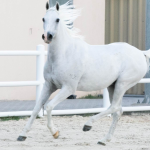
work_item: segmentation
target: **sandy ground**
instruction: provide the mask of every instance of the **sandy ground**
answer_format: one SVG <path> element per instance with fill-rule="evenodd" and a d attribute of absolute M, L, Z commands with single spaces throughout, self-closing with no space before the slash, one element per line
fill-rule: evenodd
<path fill-rule="evenodd" d="M 17 137 L 24 126 L 28 119 L 22 119 L 18 121 L 10 120 L 12 121 L 0 121 L 0 150 L 150 150 L 150 115 L 132 116 L 128 116 L 126 115 L 121 118 L 116 129 L 115 134 L 111 142 L 109 142 L 106 146 L 98 145 L 97 142 L 99 140 L 107 133 L 111 123 L 112 118 L 106 117 L 100 120 L 94 124 L 92 130 L 88 132 L 82 132 L 82 128 L 84 124 L 88 119 L 90 117 L 76 116 L 55 116 L 53 117 L 55 125 L 59 128 L 60 132 L 59 139 L 53 139 L 46 125 L 47 124 L 46 117 L 40 119 L 36 119 L 33 125 L 31 130 L 28 134 L 28 137 L 25 142 L 20 142 L 16 141 Z"/>

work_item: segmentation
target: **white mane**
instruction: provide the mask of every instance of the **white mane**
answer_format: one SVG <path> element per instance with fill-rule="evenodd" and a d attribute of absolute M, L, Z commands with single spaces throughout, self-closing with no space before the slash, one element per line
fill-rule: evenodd
<path fill-rule="evenodd" d="M 79 29 L 74 27 L 73 24 L 74 20 L 79 16 L 80 16 L 81 12 L 81 9 L 75 9 L 74 5 L 71 4 L 73 3 L 69 0 L 68 2 L 62 5 L 60 5 L 59 10 L 58 12 L 61 19 L 61 21 L 62 19 L 70 35 L 73 37 L 79 38 L 83 40 L 85 38 L 77 33 L 81 32 L 80 31 Z M 52 7 L 47 11 L 53 10 L 56 10 L 56 6 Z"/>

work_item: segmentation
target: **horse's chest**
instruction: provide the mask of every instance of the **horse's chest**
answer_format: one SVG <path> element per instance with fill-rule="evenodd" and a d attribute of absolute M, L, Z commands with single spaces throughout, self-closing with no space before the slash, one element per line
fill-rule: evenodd
<path fill-rule="evenodd" d="M 45 65 L 45 79 L 47 80 L 51 80 L 51 81 L 57 88 L 61 88 L 63 85 L 68 84 L 74 85 L 75 84 L 78 82 L 81 76 L 83 68 L 82 70 L 82 66 L 83 66 L 80 61 L 73 63 L 75 62 L 72 62 L 66 59 L 63 59 L 63 61 L 56 62 L 52 62 L 51 61 L 51 65 L 49 65 L 50 63 L 47 63 L 46 67 Z"/>
<path fill-rule="evenodd" d="M 59 67 L 55 66 L 53 67 L 52 68 L 51 73 L 51 77 L 52 83 L 54 83 L 57 88 L 61 88 L 62 86 L 66 81 L 68 77 L 68 75 L 66 71 L 66 67 L 61 66 L 63 67 L 61 67 L 57 66 Z"/>
<path fill-rule="evenodd" d="M 60 73 L 52 73 L 51 76 L 51 80 L 54 85 L 58 88 L 60 89 L 62 87 L 64 78 L 64 74 L 59 72 Z"/>
<path fill-rule="evenodd" d="M 54 83 L 57 88 L 60 88 L 67 83 L 68 84 L 76 83 L 79 79 L 79 73 L 75 71 L 74 70 L 73 68 L 65 66 L 66 67 L 62 66 L 64 67 L 55 68 L 52 70 L 51 75 L 51 79 L 53 83 Z"/>

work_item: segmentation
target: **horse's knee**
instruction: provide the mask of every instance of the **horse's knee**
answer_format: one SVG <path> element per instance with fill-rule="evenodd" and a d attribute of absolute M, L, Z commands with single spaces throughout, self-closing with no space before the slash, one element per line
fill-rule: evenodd
<path fill-rule="evenodd" d="M 117 113 L 120 117 L 123 113 L 122 107 Z"/>
<path fill-rule="evenodd" d="M 52 111 L 53 107 L 53 105 L 52 104 L 48 104 L 46 108 L 47 113 L 48 112 Z"/>
<path fill-rule="evenodd" d="M 118 111 L 114 113 L 113 112 L 113 117 L 117 119 L 118 121 L 123 113 L 122 109 Z"/>

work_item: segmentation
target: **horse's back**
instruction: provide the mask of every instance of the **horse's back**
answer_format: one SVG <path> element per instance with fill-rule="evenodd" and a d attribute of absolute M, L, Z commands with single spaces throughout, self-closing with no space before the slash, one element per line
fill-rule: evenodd
<path fill-rule="evenodd" d="M 119 42 L 115 43 L 113 43 L 106 45 L 90 45 L 89 51 L 88 51 L 90 56 L 92 57 L 93 56 L 99 56 L 102 60 L 104 57 L 104 59 L 109 61 L 113 56 L 114 60 L 116 58 L 118 58 L 119 61 L 121 61 L 121 63 L 127 62 L 131 62 L 130 63 L 131 66 L 133 62 L 136 63 L 140 64 L 145 65 L 146 60 L 144 55 L 142 51 L 131 45 L 127 43 Z"/>
<path fill-rule="evenodd" d="M 134 70 L 138 72 L 140 71 L 144 73 L 145 74 L 147 70 L 147 64 L 146 59 L 142 51 L 131 45 L 127 43 L 119 42 L 115 43 L 112 43 L 107 45 L 97 46 L 93 46 L 93 49 L 94 47 L 96 51 L 94 52 L 99 53 L 99 55 L 110 63 L 117 65 L 118 62 L 122 67 L 123 65 L 126 69 L 130 70 L 131 67 L 133 71 Z"/>

